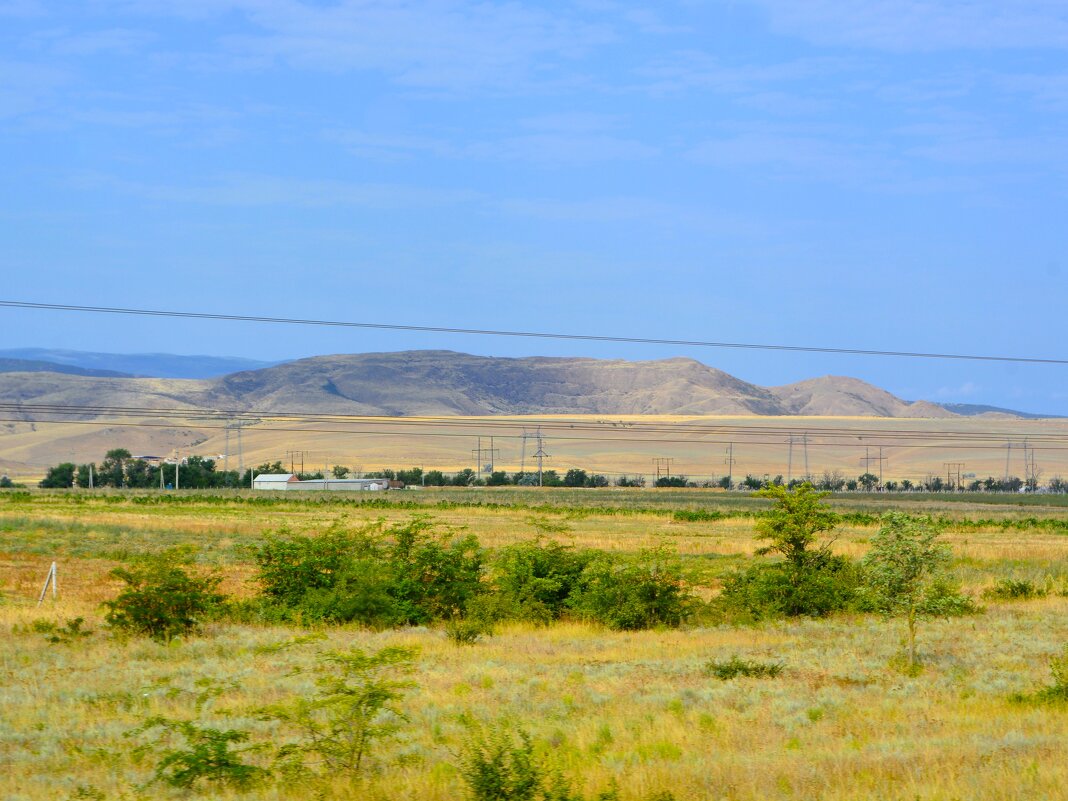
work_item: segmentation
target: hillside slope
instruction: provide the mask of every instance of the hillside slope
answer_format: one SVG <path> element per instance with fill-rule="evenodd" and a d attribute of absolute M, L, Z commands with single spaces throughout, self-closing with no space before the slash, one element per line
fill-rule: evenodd
<path fill-rule="evenodd" d="M 855 378 L 824 377 L 775 388 L 759 387 L 688 358 L 636 362 L 582 358 L 493 358 L 443 351 L 412 352 L 321 356 L 207 380 L 92 377 L 28 372 L 0 374 L 0 403 L 128 407 L 142 409 L 185 408 L 231 409 L 271 414 L 287 412 L 401 416 L 523 414 L 824 415 L 899 417 L 954 417 L 953 413 L 933 403 L 905 401 Z"/>

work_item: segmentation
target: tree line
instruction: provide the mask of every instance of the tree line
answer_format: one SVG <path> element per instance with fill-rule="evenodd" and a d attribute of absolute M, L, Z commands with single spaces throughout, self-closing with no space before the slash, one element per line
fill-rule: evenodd
<path fill-rule="evenodd" d="M 43 488 L 101 487 L 134 488 L 174 487 L 200 489 L 251 487 L 254 475 L 290 473 L 281 461 L 267 462 L 242 472 L 219 470 L 215 460 L 201 456 L 189 456 L 177 465 L 169 464 L 154 465 L 142 458 L 135 458 L 125 447 L 108 450 L 101 464 L 65 462 L 50 468 L 39 486 Z M 1003 493 L 1036 492 L 1068 493 L 1068 481 L 1056 475 L 1043 484 L 1037 475 L 1024 480 L 1018 477 L 974 479 L 958 484 L 934 475 L 915 481 L 906 479 L 882 481 L 869 471 L 850 479 L 837 470 L 825 470 L 821 476 L 787 481 L 781 474 L 773 477 L 749 474 L 737 481 L 728 476 L 698 482 L 683 475 L 661 476 L 651 482 L 654 487 L 702 487 L 756 491 L 772 486 L 782 486 L 793 489 L 807 482 L 818 490 L 833 492 L 999 492 Z M 436 469 L 425 471 L 420 467 L 390 468 L 359 473 L 343 465 L 334 465 L 328 474 L 338 480 L 352 477 L 379 478 L 398 481 L 407 486 L 463 487 L 474 486 L 535 486 L 575 488 L 644 487 L 650 484 L 643 474 L 621 475 L 615 477 L 579 468 L 571 468 L 562 475 L 556 470 L 509 472 L 503 470 L 480 474 L 470 468 L 451 473 Z M 296 473 L 300 480 L 324 479 L 323 471 Z"/>

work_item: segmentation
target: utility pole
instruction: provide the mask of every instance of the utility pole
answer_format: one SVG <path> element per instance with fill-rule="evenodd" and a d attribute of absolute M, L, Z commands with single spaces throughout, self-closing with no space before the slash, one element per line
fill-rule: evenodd
<path fill-rule="evenodd" d="M 733 442 L 730 442 L 727 451 L 726 449 L 727 456 L 724 462 L 728 467 L 728 485 L 727 489 L 731 489 L 733 486 L 733 468 L 735 464 L 735 460 L 733 456 Z"/>
<path fill-rule="evenodd" d="M 487 472 L 492 473 L 494 464 L 496 460 L 496 455 L 499 450 L 494 447 L 494 438 L 490 436 L 490 444 L 488 448 L 483 448 L 481 443 L 482 439 L 480 435 L 477 440 L 477 448 L 470 452 L 476 457 L 476 473 L 480 478 L 482 473 Z M 489 461 L 484 461 L 484 453 Z"/>
<path fill-rule="evenodd" d="M 804 475 L 806 482 L 809 478 L 808 450 L 807 449 L 808 439 L 807 432 L 799 437 L 792 435 L 785 441 L 788 443 L 788 455 L 787 486 L 792 482 L 793 447 L 795 443 L 803 444 L 804 461 L 805 471 Z"/>
<path fill-rule="evenodd" d="M 947 471 L 947 484 L 951 485 L 951 489 L 957 491 L 961 491 L 961 475 L 967 464 L 963 462 L 948 462 L 943 464 Z"/>
<path fill-rule="evenodd" d="M 534 455 L 537 459 L 538 467 L 538 483 L 539 487 L 543 486 L 543 459 L 550 457 L 544 450 L 544 442 L 541 433 L 540 425 L 536 432 L 537 449 Z"/>
<path fill-rule="evenodd" d="M 180 452 L 176 448 L 175 455 L 175 488 L 176 492 L 179 488 L 179 474 L 180 456 Z"/>
<path fill-rule="evenodd" d="M 878 462 L 879 466 L 879 487 L 881 488 L 883 484 L 883 464 L 886 459 L 883 455 L 883 451 L 882 446 L 879 446 L 879 456 L 873 456 L 869 454 L 869 446 L 865 446 L 865 456 L 860 460 L 864 463 L 865 474 L 871 474 L 870 465 L 873 462 Z"/>
<path fill-rule="evenodd" d="M 295 467 L 296 461 L 299 457 L 300 469 L 300 475 L 304 475 L 304 463 L 305 451 L 301 450 L 287 450 L 285 454 L 289 457 L 291 464 L 291 474 L 296 472 Z"/>
<path fill-rule="evenodd" d="M 671 478 L 671 463 L 674 459 L 667 457 L 655 457 L 653 461 L 655 465 L 657 479 L 658 483 L 662 477 Z"/>

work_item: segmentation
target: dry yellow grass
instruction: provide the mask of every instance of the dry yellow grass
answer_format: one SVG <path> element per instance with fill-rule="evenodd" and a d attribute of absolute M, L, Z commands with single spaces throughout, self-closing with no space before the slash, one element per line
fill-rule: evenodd
<path fill-rule="evenodd" d="M 1016 604 L 992 604 L 983 616 L 930 622 L 920 630 L 925 672 L 909 679 L 890 665 L 900 649 L 900 625 L 871 616 L 750 626 L 616 634 L 577 623 L 541 629 L 511 624 L 475 646 L 458 649 L 437 629 L 374 632 L 328 629 L 325 642 L 272 654 L 261 648 L 304 632 L 278 627 L 213 624 L 200 636 L 170 645 L 114 639 L 101 629 L 100 602 L 116 593 L 108 554 L 197 543 L 205 560 L 226 565 L 229 592 L 246 593 L 249 567 L 234 547 L 283 524 L 297 531 L 315 531 L 341 518 L 347 523 L 408 516 L 411 510 L 191 503 L 148 507 L 120 500 L 73 503 L 44 494 L 0 511 L 0 795 L 6 801 L 63 801 L 94 789 L 109 799 L 162 799 L 178 796 L 158 786 L 135 790 L 150 775 L 150 764 L 133 759 L 125 732 L 152 714 L 196 718 L 208 725 L 247 727 L 259 742 L 272 738 L 271 726 L 255 717 L 254 708 L 309 689 L 310 679 L 291 672 L 318 648 L 417 646 L 421 653 L 405 740 L 383 750 L 379 769 L 360 786 L 267 785 L 246 795 L 208 790 L 198 797 L 306 800 L 323 797 L 442 801 L 464 797 L 453 756 L 465 736 L 463 720 L 510 721 L 529 730 L 549 760 L 590 796 L 616 780 L 626 801 L 669 789 L 677 799 L 822 799 L 826 801 L 1059 798 L 1068 784 L 1068 715 L 1064 708 L 1010 703 L 1009 695 L 1048 683 L 1048 658 L 1068 642 L 1068 599 L 1056 597 Z M 751 554 L 755 546 L 751 519 L 682 523 L 653 515 L 543 514 L 521 509 L 464 508 L 435 511 L 435 518 L 475 533 L 490 547 L 530 538 L 546 519 L 571 529 L 554 535 L 585 545 L 630 550 L 667 540 L 692 558 Z M 991 581 L 992 571 L 1057 572 L 1068 564 L 1068 537 L 1034 531 L 1006 533 L 993 529 L 947 534 L 973 590 Z M 716 681 L 701 671 L 706 660 L 734 655 L 786 663 L 779 679 Z M 81 615 L 95 634 L 74 645 L 52 644 L 28 626 L 39 617 L 60 623 Z M 229 689 L 198 713 L 192 704 L 198 678 L 211 678 Z M 60 599 L 35 606 L 47 566 L 59 557 Z M 837 548 L 855 557 L 863 553 L 872 528 L 843 528 Z"/>
<path fill-rule="evenodd" d="M 429 427 L 413 426 L 411 417 L 319 424 L 269 417 L 243 433 L 245 465 L 285 459 L 286 450 L 304 450 L 306 470 L 337 464 L 371 470 L 384 467 L 415 466 L 452 471 L 475 466 L 471 453 L 477 437 L 495 435 L 498 469 L 519 470 L 522 449 L 521 434 L 540 425 L 553 456 L 545 465 L 562 473 L 573 466 L 594 471 L 655 474 L 654 457 L 672 456 L 674 473 L 696 476 L 723 475 L 726 443 L 734 441 L 735 476 L 787 473 L 788 435 L 809 432 L 809 468 L 815 474 L 835 469 L 850 477 L 862 473 L 866 445 L 874 456 L 881 445 L 887 458 L 886 479 L 922 479 L 928 474 L 945 475 L 944 462 L 958 460 L 980 476 L 1000 476 L 1005 472 L 1006 442 L 1029 438 L 1038 448 L 1037 459 L 1044 476 L 1068 475 L 1068 451 L 1041 447 L 1043 437 L 1068 438 L 1068 421 L 1055 419 L 1026 421 L 979 418 L 920 419 L 896 418 L 633 415 L 627 416 L 547 415 L 527 417 L 446 418 L 447 426 Z M 20 479 L 37 480 L 48 466 L 63 461 L 99 461 L 108 448 L 123 446 L 136 453 L 170 456 L 175 448 L 213 458 L 226 452 L 223 430 L 159 419 L 139 422 L 158 424 L 159 428 L 123 427 L 134 420 L 79 424 L 20 424 L 0 429 L 0 470 Z M 1022 450 L 1013 451 L 1010 471 L 1023 475 Z M 802 446 L 794 445 L 794 475 L 803 473 Z M 910 441 L 898 439 L 905 432 L 917 432 L 923 439 Z M 231 436 L 231 467 L 236 467 L 236 440 Z M 575 429 L 575 425 L 594 426 L 594 431 Z M 678 430 L 698 426 L 702 433 Z"/>

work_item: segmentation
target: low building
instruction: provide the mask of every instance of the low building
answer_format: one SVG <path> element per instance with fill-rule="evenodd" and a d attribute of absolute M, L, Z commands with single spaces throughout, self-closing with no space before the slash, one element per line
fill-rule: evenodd
<path fill-rule="evenodd" d="M 390 489 L 390 481 L 386 479 L 349 479 L 323 478 L 295 482 L 286 488 L 292 490 L 339 491 L 377 491 Z"/>
<path fill-rule="evenodd" d="M 389 489 L 391 484 L 390 480 L 381 478 L 349 479 L 326 478 L 300 481 L 295 474 L 264 474 L 253 477 L 253 489 L 258 490 L 289 491 L 379 491 Z"/>
<path fill-rule="evenodd" d="M 272 490 L 277 491 L 290 489 L 292 484 L 300 483 L 295 474 L 265 474 L 254 476 L 253 483 L 253 489 L 258 490 Z"/>

